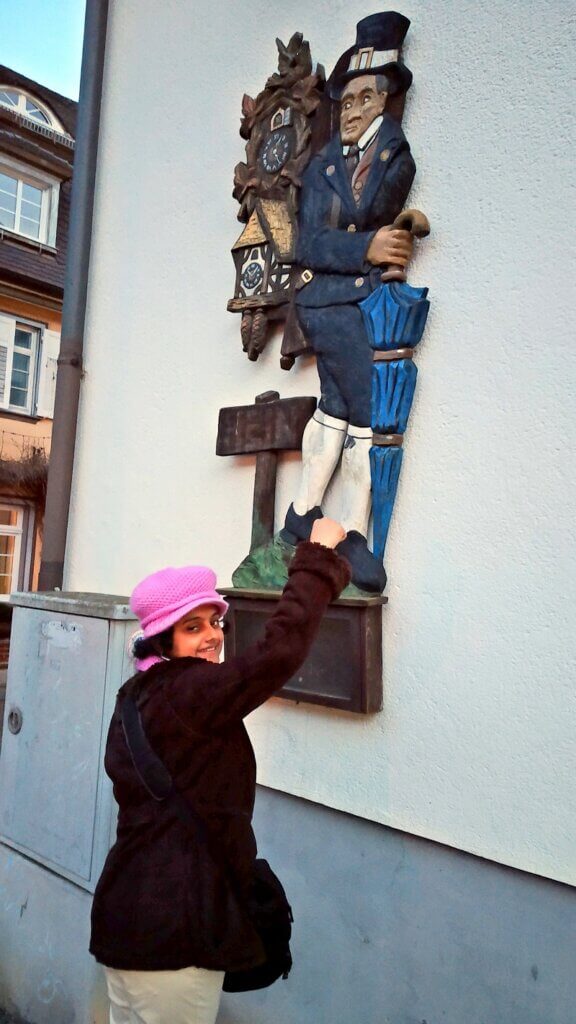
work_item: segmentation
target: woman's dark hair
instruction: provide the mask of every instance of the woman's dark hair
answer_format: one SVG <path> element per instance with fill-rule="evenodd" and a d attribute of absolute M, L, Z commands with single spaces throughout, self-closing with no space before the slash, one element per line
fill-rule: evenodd
<path fill-rule="evenodd" d="M 140 637 L 135 640 L 133 646 L 133 657 L 139 660 L 143 660 L 151 656 L 169 657 L 172 649 L 173 639 L 173 627 L 171 627 L 158 634 L 150 638 L 144 637 Z"/>

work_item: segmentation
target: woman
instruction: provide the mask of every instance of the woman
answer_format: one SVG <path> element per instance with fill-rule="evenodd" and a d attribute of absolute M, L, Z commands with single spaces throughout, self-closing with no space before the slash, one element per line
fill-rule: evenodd
<path fill-rule="evenodd" d="M 349 566 L 333 549 L 346 536 L 341 526 L 328 518 L 315 521 L 310 541 L 299 544 L 289 570 L 289 580 L 260 641 L 240 656 L 219 663 L 223 640 L 221 617 L 228 605 L 215 590 L 214 572 L 203 567 L 165 569 L 146 578 L 134 590 L 130 603 L 145 632 L 135 653 L 141 674 L 121 687 L 109 731 L 105 762 L 119 807 L 117 839 L 108 856 L 95 893 L 92 915 L 91 952 L 105 967 L 113 1024 L 213 1024 L 216 1018 L 225 971 L 252 968 L 264 959 L 259 935 L 240 907 L 205 844 L 162 803 L 154 800 L 138 778 L 124 737 L 120 710 L 127 687 L 136 699 L 147 738 L 176 781 L 178 788 L 201 813 L 212 839 L 234 872 L 236 888 L 249 892 L 257 848 L 251 825 L 256 779 L 254 754 L 242 719 L 285 684 L 306 658 L 325 609 L 349 581 Z"/>

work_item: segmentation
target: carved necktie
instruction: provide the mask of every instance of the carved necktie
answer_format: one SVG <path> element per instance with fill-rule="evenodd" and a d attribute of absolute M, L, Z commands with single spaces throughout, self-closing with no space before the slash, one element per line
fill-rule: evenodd
<path fill-rule="evenodd" d="M 352 182 L 353 175 L 357 165 L 358 167 L 360 150 L 358 145 L 354 144 L 349 147 L 347 155 L 345 157 L 347 175 L 350 182 Z"/>

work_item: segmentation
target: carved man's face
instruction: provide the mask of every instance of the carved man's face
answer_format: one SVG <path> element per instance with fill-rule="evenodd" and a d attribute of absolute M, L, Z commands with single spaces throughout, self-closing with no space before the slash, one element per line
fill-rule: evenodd
<path fill-rule="evenodd" d="M 340 130 L 341 140 L 344 145 L 350 145 L 356 143 L 375 118 L 383 113 L 387 97 L 386 91 L 378 92 L 376 75 L 363 75 L 353 79 L 346 84 L 340 100 Z"/>

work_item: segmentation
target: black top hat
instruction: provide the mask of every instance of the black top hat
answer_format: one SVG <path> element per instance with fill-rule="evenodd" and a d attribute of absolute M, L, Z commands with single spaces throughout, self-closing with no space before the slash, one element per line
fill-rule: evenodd
<path fill-rule="evenodd" d="M 330 96 L 335 99 L 339 97 L 346 82 L 358 76 L 369 74 L 384 74 L 390 83 L 388 91 L 392 94 L 407 91 L 412 82 L 412 74 L 399 58 L 399 52 L 410 24 L 409 19 L 396 12 L 390 11 L 368 16 L 357 24 L 356 44 L 347 50 L 338 60 L 327 84 Z"/>

